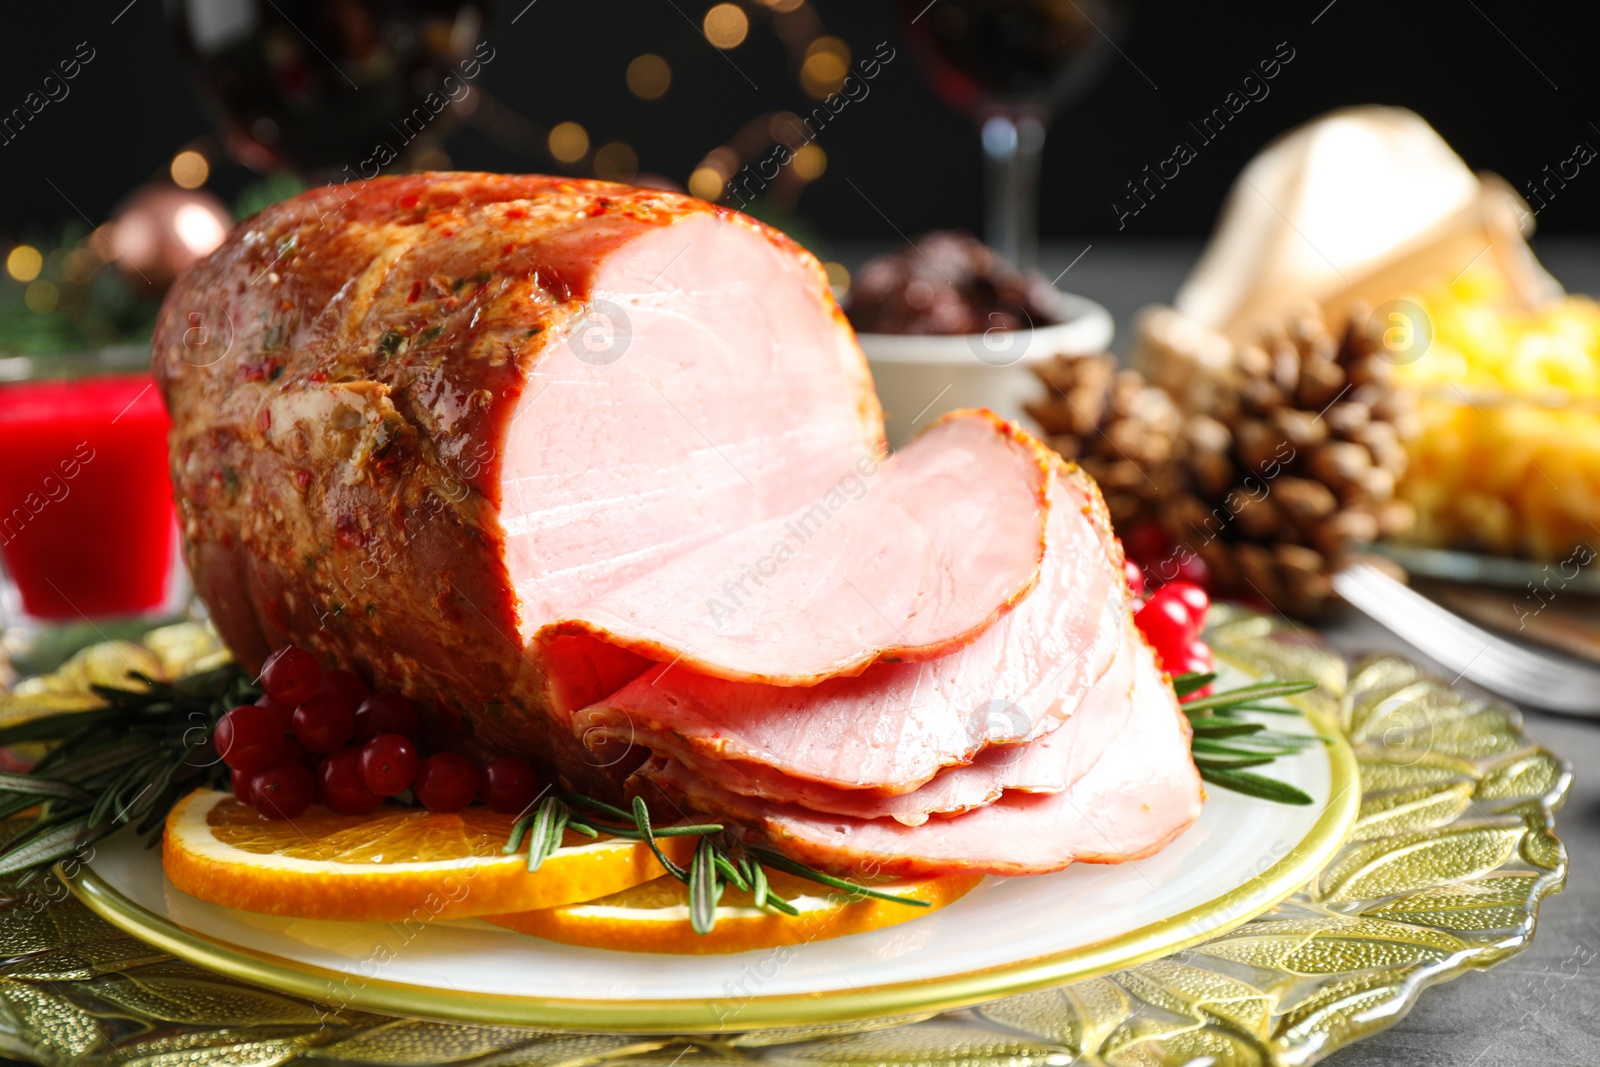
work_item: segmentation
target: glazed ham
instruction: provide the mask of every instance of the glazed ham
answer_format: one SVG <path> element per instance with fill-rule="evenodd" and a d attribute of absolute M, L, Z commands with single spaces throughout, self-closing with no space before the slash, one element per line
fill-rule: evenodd
<path fill-rule="evenodd" d="M 173 418 L 171 458 L 191 572 L 221 634 L 244 663 L 256 667 L 271 649 L 293 640 L 398 687 L 436 711 L 438 735 L 541 757 L 579 781 L 595 772 L 553 709 L 599 698 L 649 664 L 626 650 L 537 649 L 531 639 L 542 626 L 719 537 L 815 502 L 883 453 L 881 418 L 862 356 L 815 260 L 780 235 L 744 217 L 683 196 L 593 182 L 462 174 L 396 178 L 308 192 L 253 217 L 170 291 L 153 342 L 156 372 Z"/>
<path fill-rule="evenodd" d="M 863 358 L 815 260 L 781 235 L 737 213 L 667 192 L 552 178 L 437 173 L 313 190 L 253 217 L 170 291 L 153 339 L 156 373 L 173 418 L 171 462 L 191 572 L 222 636 L 248 668 L 291 641 L 403 691 L 431 710 L 429 742 L 481 755 L 512 751 L 538 760 L 570 787 L 619 800 L 628 789 L 726 816 L 809 862 L 844 870 L 894 851 L 900 870 L 1026 871 L 1147 852 L 1191 822 L 1200 802 L 1182 717 L 1130 621 L 1121 558 L 1094 484 L 1018 429 L 984 412 L 954 413 L 891 458 Z M 1117 831 L 1097 853 L 1070 810 L 1100 803 Z M 1025 851 L 1004 842 L 1021 820 L 1043 821 Z"/>

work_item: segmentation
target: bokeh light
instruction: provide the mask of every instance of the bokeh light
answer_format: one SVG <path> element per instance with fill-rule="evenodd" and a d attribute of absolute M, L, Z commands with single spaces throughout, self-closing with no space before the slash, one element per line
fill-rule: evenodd
<path fill-rule="evenodd" d="M 584 127 L 575 122 L 568 121 L 557 124 L 548 134 L 548 145 L 551 155 L 557 160 L 564 163 L 575 163 L 587 154 L 589 146 L 589 137 Z"/>
<path fill-rule="evenodd" d="M 56 309 L 59 300 L 60 292 L 55 284 L 47 280 L 40 279 L 29 284 L 24 294 L 24 301 L 29 310 L 38 314 L 47 314 Z"/>
<path fill-rule="evenodd" d="M 672 70 L 664 58 L 655 54 L 647 53 L 639 56 L 630 62 L 626 74 L 627 85 L 632 93 L 641 99 L 652 100 L 664 95 L 670 87 Z"/>
<path fill-rule="evenodd" d="M 829 261 L 822 264 L 835 299 L 842 299 L 848 292 L 852 278 L 848 270 L 843 264 L 836 261 Z"/>
<path fill-rule="evenodd" d="M 692 195 L 704 200 L 715 201 L 721 196 L 725 179 L 720 172 L 710 166 L 700 166 L 689 176 L 688 189 Z"/>
<path fill-rule="evenodd" d="M 197 189 L 209 179 L 209 164 L 202 154 L 193 150 L 184 150 L 175 155 L 170 164 L 169 171 L 173 181 L 183 189 Z"/>
<path fill-rule="evenodd" d="M 726 50 L 738 47 L 747 37 L 749 26 L 748 19 L 741 7 L 733 3 L 719 3 L 708 10 L 703 21 L 703 31 L 708 40 L 718 48 Z"/>
<path fill-rule="evenodd" d="M 43 258 L 38 249 L 30 245 L 22 244 L 13 248 L 8 255 L 6 261 L 6 269 L 12 278 L 21 282 L 30 282 L 37 278 L 42 268 Z"/>
<path fill-rule="evenodd" d="M 822 176 L 827 166 L 826 152 L 816 144 L 802 146 L 794 155 L 791 165 L 796 175 L 806 181 L 814 181 Z"/>
<path fill-rule="evenodd" d="M 631 146 L 622 142 L 611 142 L 597 150 L 594 160 L 594 170 L 597 177 L 605 180 L 626 182 L 632 180 L 638 174 L 639 164 L 637 153 Z"/>
<path fill-rule="evenodd" d="M 809 95 L 819 99 L 839 91 L 849 71 L 850 51 L 847 43 L 838 37 L 826 36 L 817 38 L 808 46 L 800 77 L 802 86 Z"/>
<path fill-rule="evenodd" d="M 173 230 L 178 239 L 190 253 L 197 257 L 207 255 L 221 245 L 228 233 L 222 222 L 208 207 L 198 204 L 187 204 L 177 210 L 173 220 Z"/>

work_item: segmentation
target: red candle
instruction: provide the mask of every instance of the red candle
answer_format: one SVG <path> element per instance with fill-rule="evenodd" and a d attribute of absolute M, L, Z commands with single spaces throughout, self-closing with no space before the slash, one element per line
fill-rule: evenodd
<path fill-rule="evenodd" d="M 174 558 L 175 519 L 167 465 L 167 415 L 149 373 L 21 382 L 0 386 L 0 549 L 26 615 L 45 621 L 139 615 L 161 607 L 168 594 Z"/>

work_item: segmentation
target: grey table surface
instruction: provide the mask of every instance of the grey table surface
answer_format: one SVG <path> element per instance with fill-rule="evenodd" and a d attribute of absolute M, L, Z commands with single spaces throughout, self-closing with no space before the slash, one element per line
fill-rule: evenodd
<path fill-rule="evenodd" d="M 1600 723 L 1526 711 L 1527 733 L 1575 766 L 1575 786 L 1558 820 L 1558 832 L 1570 854 L 1570 871 L 1565 891 L 1544 902 L 1535 940 L 1525 951 L 1489 971 L 1475 972 L 1425 992 L 1412 1012 L 1395 1026 L 1332 1055 L 1326 1062 L 1334 1067 L 1511 1067 L 1600 1065 L 1600 774 Z M 1118 326 L 1114 349 L 1125 354 L 1135 316 L 1146 305 L 1169 302 L 1200 251 L 1200 242 L 1153 242 L 1099 238 L 1048 245 L 1041 250 L 1041 269 L 1065 288 L 1101 302 L 1110 310 Z M 1543 263 L 1570 291 L 1600 294 L 1600 240 L 1564 239 L 1537 240 L 1534 245 Z M 1405 653 L 1447 678 L 1453 675 L 1386 630 L 1352 613 L 1324 628 L 1331 643 L 1347 654 L 1383 650 Z M 853 268 L 872 249 L 852 248 L 841 258 Z"/>

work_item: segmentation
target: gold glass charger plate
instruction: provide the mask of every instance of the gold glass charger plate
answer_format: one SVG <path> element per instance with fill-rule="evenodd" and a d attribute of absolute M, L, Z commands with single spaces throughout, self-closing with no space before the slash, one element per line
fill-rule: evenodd
<path fill-rule="evenodd" d="M 1220 656 L 1246 673 L 1317 677 L 1324 684 L 1314 719 L 1349 739 L 1360 771 L 1354 828 L 1286 897 L 1260 914 L 1228 914 L 1227 932 L 1141 942 L 1114 968 L 1089 978 L 1070 969 L 926 1000 L 919 1009 L 892 995 L 875 1000 L 869 1016 L 842 1021 L 827 1012 L 754 1021 L 790 1024 L 784 1029 L 756 1029 L 736 1012 L 715 1036 L 687 1036 L 689 1027 L 654 1028 L 659 1036 L 579 1035 L 540 1028 L 392 1018 L 343 996 L 301 996 L 199 968 L 112 926 L 63 893 L 12 900 L 0 920 L 0 1029 L 13 1053 L 48 1062 L 307 1062 L 682 1063 L 708 1058 L 790 1063 L 1182 1063 L 1204 1055 L 1229 1064 L 1308 1062 L 1401 1016 L 1424 986 L 1499 961 L 1529 942 L 1541 898 L 1560 888 L 1566 862 L 1552 819 L 1571 777 L 1565 764 L 1526 739 L 1512 710 L 1456 693 L 1394 657 L 1347 665 L 1259 616 L 1223 615 L 1210 635 Z M 1284 840 L 1262 852 L 1262 876 L 1250 889 L 1269 883 L 1301 845 Z M 937 1009 L 1042 983 L 1051 985 L 953 1012 Z M 751 961 L 781 972 L 788 960 Z"/>

